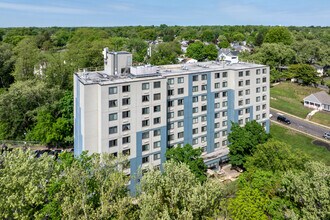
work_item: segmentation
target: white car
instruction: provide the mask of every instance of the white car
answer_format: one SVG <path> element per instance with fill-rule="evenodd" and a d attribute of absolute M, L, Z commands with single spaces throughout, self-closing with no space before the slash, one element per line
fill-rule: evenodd
<path fill-rule="evenodd" d="M 323 136 L 325 139 L 330 139 L 330 130 L 329 132 L 325 132 Z"/>

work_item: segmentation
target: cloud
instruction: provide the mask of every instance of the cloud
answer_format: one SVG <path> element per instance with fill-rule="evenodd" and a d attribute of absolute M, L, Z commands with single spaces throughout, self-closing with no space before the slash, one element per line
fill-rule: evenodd
<path fill-rule="evenodd" d="M 132 4 L 126 3 L 119 3 L 115 4 L 112 4 L 108 7 L 111 9 L 117 11 L 130 11 L 134 9 L 134 6 Z"/>
<path fill-rule="evenodd" d="M 92 11 L 83 9 L 66 7 L 51 6 L 41 5 L 22 4 L 18 3 L 10 3 L 0 2 L 0 9 L 6 9 L 19 11 L 32 12 L 48 13 L 63 14 L 84 14 L 88 13 L 88 14 L 92 13 Z"/>

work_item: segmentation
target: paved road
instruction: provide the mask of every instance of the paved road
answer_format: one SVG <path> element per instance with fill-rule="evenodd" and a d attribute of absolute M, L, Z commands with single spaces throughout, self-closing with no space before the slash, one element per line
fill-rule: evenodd
<path fill-rule="evenodd" d="M 286 126 L 295 128 L 296 129 L 321 138 L 326 131 L 330 131 L 330 130 L 326 128 L 309 122 L 305 120 L 301 119 L 277 112 L 276 110 L 272 110 L 271 108 L 270 113 L 274 116 L 272 116 L 271 120 L 276 120 L 276 119 L 278 115 L 282 115 L 289 119 L 291 122 L 291 124 Z"/>

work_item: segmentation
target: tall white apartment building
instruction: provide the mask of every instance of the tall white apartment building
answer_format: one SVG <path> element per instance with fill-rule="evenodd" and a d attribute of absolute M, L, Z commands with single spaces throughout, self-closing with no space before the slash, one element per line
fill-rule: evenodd
<path fill-rule="evenodd" d="M 116 156 L 122 153 L 129 156 L 130 164 L 129 174 L 133 175 L 151 165 L 158 166 L 165 161 L 166 148 L 189 143 L 194 147 L 202 147 L 204 162 L 210 167 L 217 167 L 220 161 L 226 159 L 228 152 L 228 136 L 232 121 L 242 125 L 251 120 L 255 120 L 260 123 L 269 131 L 269 67 L 263 65 L 247 63 L 237 63 L 228 65 L 224 63 L 212 62 L 195 63 L 183 65 L 145 66 L 132 66 L 132 54 L 125 52 L 110 52 L 105 48 L 104 53 L 105 67 L 103 71 L 82 71 L 74 74 L 74 106 L 75 110 L 74 149 L 75 155 L 79 155 L 83 151 L 87 150 L 91 153 L 109 153 Z M 136 181 L 132 177 L 131 186 Z"/>

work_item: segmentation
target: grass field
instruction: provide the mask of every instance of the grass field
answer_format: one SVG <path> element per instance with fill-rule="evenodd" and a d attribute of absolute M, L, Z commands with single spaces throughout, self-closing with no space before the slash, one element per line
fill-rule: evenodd
<path fill-rule="evenodd" d="M 312 158 L 313 160 L 320 161 L 330 166 L 330 151 L 323 147 L 318 146 L 312 143 L 314 139 L 297 132 L 290 130 L 279 125 L 277 125 L 273 123 L 270 128 L 270 132 L 273 138 L 284 142 L 288 144 L 292 147 L 293 150 L 299 150 L 304 152 Z"/>
<path fill-rule="evenodd" d="M 270 103 L 271 107 L 278 109 L 301 118 L 306 118 L 307 114 L 311 111 L 311 109 L 304 107 L 302 102 L 305 97 L 311 94 L 322 90 L 312 87 L 302 86 L 292 83 L 285 82 L 274 86 L 270 90 L 271 98 Z M 318 112 L 313 116 L 311 120 L 318 123 L 330 126 L 330 114 L 325 112 Z"/>

